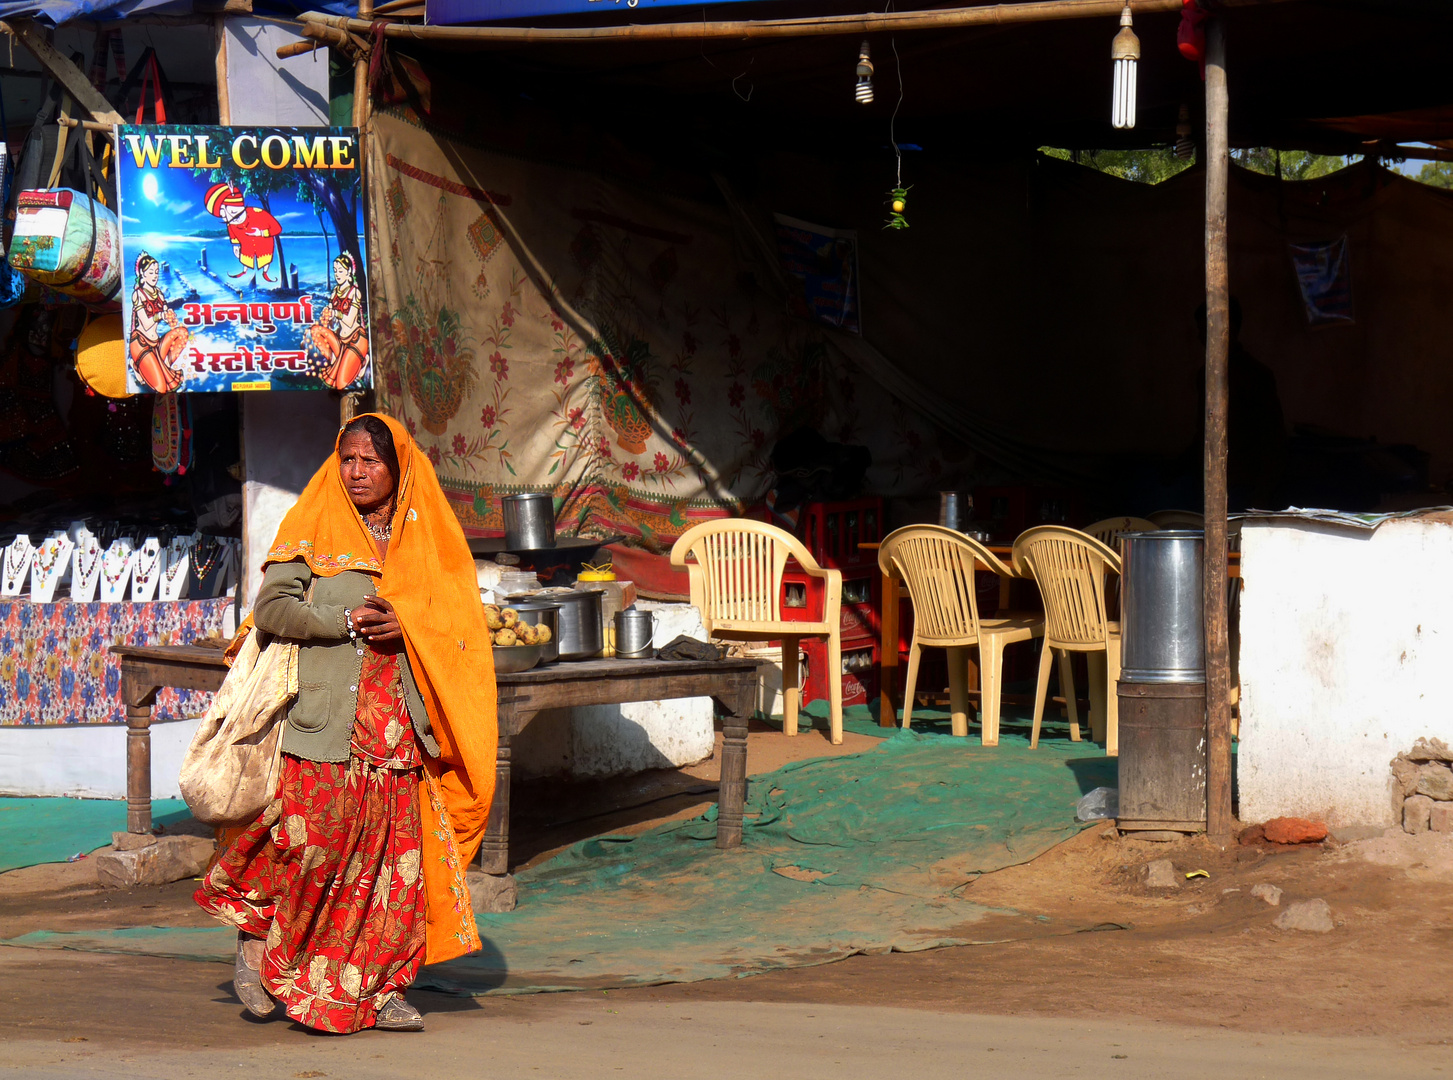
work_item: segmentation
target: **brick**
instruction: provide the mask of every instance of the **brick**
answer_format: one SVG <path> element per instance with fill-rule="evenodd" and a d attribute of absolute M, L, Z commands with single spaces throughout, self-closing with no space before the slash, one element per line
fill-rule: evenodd
<path fill-rule="evenodd" d="M 1410 834 L 1418 834 L 1429 830 L 1431 809 L 1434 805 L 1434 800 L 1425 795 L 1414 795 L 1405 800 L 1403 808 L 1403 825 L 1404 831 Z"/>
<path fill-rule="evenodd" d="M 1282 817 L 1266 822 L 1262 827 L 1264 837 L 1269 842 L 1281 844 L 1294 844 L 1320 842 L 1326 838 L 1328 830 L 1325 823 L 1300 818 Z"/>
<path fill-rule="evenodd" d="M 1445 833 L 1453 833 L 1453 803 L 1436 803 L 1430 810 L 1429 828 L 1434 832 Z"/>

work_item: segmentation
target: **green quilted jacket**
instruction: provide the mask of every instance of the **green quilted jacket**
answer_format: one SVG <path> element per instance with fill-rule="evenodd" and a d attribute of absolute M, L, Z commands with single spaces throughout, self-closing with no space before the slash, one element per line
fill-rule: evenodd
<path fill-rule="evenodd" d="M 349 758 L 363 652 L 361 645 L 349 640 L 345 615 L 376 591 L 374 576 L 352 570 L 316 580 L 311 601 L 305 598 L 314 576 L 304 562 L 296 561 L 269 565 L 253 611 L 254 623 L 262 631 L 299 643 L 298 696 L 290 710 L 282 745 L 283 752 L 299 758 L 324 762 L 346 762 Z M 406 656 L 401 654 L 401 670 L 406 706 L 423 749 L 433 757 L 440 753 Z"/>

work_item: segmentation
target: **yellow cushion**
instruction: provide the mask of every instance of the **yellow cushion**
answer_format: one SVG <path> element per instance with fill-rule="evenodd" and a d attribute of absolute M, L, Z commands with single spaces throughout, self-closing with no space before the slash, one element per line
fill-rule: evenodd
<path fill-rule="evenodd" d="M 82 331 L 78 341 L 77 370 L 84 382 L 98 394 L 108 398 L 118 399 L 133 396 L 128 390 L 125 338 L 121 315 L 108 315 L 91 320 Z"/>

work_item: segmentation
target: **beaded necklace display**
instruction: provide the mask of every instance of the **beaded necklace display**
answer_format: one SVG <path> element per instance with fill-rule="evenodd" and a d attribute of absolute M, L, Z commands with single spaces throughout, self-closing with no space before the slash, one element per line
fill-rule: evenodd
<path fill-rule="evenodd" d="M 49 577 L 59 560 L 63 545 L 61 541 L 53 538 L 44 542 L 38 547 L 34 549 L 33 558 L 33 573 L 43 580 Z"/>
<path fill-rule="evenodd" d="M 193 570 L 199 583 L 205 580 L 215 567 L 222 550 L 222 543 L 216 539 L 204 536 L 198 540 L 193 549 L 195 558 Z"/>
<path fill-rule="evenodd" d="M 76 547 L 74 566 L 74 575 L 82 581 L 89 581 L 99 564 L 102 557 L 102 550 L 98 544 L 92 548 L 83 541 Z M 85 562 L 84 557 L 88 552 L 91 557 L 89 563 Z"/>
<path fill-rule="evenodd" d="M 161 558 L 161 551 L 159 547 L 153 552 L 148 553 L 147 549 L 143 546 L 137 553 L 137 561 L 133 576 L 133 581 L 136 587 L 144 587 L 150 584 L 153 575 L 158 569 Z"/>
<path fill-rule="evenodd" d="M 163 579 L 168 589 L 175 584 L 186 565 L 185 561 L 188 549 L 185 546 L 171 549 L 168 553 L 168 564 L 163 573 Z"/>
<path fill-rule="evenodd" d="M 102 574 L 107 584 L 114 587 L 122 580 L 131 561 L 131 551 L 123 551 L 121 564 L 114 572 L 110 569 L 112 548 L 108 548 L 101 556 L 101 568 Z"/>
<path fill-rule="evenodd" d="M 17 538 L 6 550 L 4 569 L 5 578 L 7 582 L 15 581 L 25 570 L 30 558 L 31 551 L 28 542 L 23 547 Z"/>

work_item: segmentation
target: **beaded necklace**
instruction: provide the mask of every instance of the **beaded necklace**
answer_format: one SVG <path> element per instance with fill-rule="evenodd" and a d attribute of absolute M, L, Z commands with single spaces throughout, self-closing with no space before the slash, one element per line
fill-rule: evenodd
<path fill-rule="evenodd" d="M 195 558 L 194 569 L 198 583 L 205 580 L 215 567 L 222 550 L 222 544 L 217 539 L 204 536 L 197 541 L 194 550 Z"/>
<path fill-rule="evenodd" d="M 18 537 L 6 550 L 4 566 L 4 575 L 7 583 L 17 582 L 26 569 L 31 556 L 31 549 L 28 542 L 22 544 Z"/>
<path fill-rule="evenodd" d="M 47 578 L 58 563 L 63 546 L 62 541 L 56 537 L 44 542 L 33 551 L 33 573 L 43 580 Z"/>
<path fill-rule="evenodd" d="M 133 576 L 134 587 L 142 588 L 150 584 L 153 575 L 159 567 L 161 556 L 160 547 L 153 551 L 148 551 L 144 545 L 137 553 L 137 561 Z"/>
<path fill-rule="evenodd" d="M 168 554 L 168 564 L 163 573 L 163 580 L 168 588 L 174 585 L 185 568 L 187 551 L 185 546 L 171 548 Z"/>
<path fill-rule="evenodd" d="M 102 554 L 101 561 L 101 568 L 102 574 L 107 584 L 114 588 L 124 577 L 131 562 L 131 552 L 113 545 Z M 112 552 L 120 549 L 122 553 L 122 560 L 120 565 L 113 573 L 111 569 L 112 561 Z"/>
<path fill-rule="evenodd" d="M 84 540 L 76 546 L 74 569 L 74 575 L 82 581 L 89 581 L 97 568 L 102 556 L 102 550 L 99 545 L 91 547 Z M 87 555 L 91 556 L 88 564 L 85 560 Z"/>

